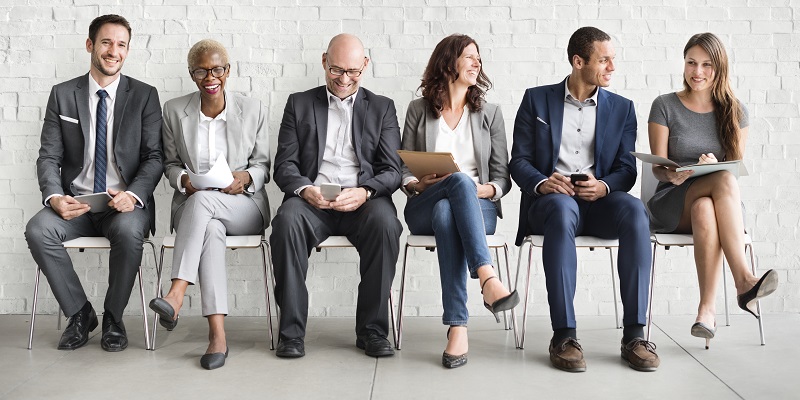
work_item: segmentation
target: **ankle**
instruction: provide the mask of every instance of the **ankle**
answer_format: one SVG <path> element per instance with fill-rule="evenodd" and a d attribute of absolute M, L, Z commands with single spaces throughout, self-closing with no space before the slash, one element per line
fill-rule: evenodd
<path fill-rule="evenodd" d="M 577 333 L 576 328 L 560 328 L 554 330 L 552 339 L 553 343 L 559 343 L 566 338 L 570 338 L 577 339 Z"/>

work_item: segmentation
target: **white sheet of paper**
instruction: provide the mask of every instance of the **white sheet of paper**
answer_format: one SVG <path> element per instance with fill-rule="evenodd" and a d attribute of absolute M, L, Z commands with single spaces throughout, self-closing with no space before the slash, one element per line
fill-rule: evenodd
<path fill-rule="evenodd" d="M 696 177 L 723 170 L 727 170 L 734 174 L 737 178 L 740 176 L 747 176 L 749 173 L 741 160 L 727 161 L 722 161 L 715 163 L 697 164 L 682 166 L 666 158 L 650 154 L 645 153 L 629 152 L 634 156 L 645 162 L 657 165 L 676 167 L 676 171 L 682 171 L 691 170 L 695 172 L 690 177 Z"/>
<path fill-rule="evenodd" d="M 186 169 L 193 187 L 199 190 L 210 189 L 222 189 L 227 187 L 232 183 L 234 179 L 224 154 L 220 153 L 213 167 L 206 174 L 195 174 L 186 164 Z"/>

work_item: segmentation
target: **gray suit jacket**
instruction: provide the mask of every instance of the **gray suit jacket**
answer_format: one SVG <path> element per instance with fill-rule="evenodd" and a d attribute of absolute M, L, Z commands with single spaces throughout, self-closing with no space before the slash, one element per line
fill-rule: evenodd
<path fill-rule="evenodd" d="M 161 137 L 161 109 L 157 91 L 154 87 L 123 75 L 120 79 L 114 110 L 114 135 L 113 152 L 119 172 L 128 190 L 136 194 L 145 204 L 145 208 L 149 210 L 151 231 L 155 234 L 155 206 L 153 192 L 163 172 Z M 43 201 L 53 194 L 74 195 L 73 182 L 83 169 L 84 159 L 95 150 L 88 148 L 90 127 L 89 92 L 89 78 L 87 74 L 56 85 L 52 89 L 48 102 L 41 134 L 41 145 L 37 162 L 37 174 Z"/>
<path fill-rule="evenodd" d="M 266 186 L 269 179 L 270 158 L 267 125 L 267 109 L 259 100 L 226 92 L 227 126 L 227 150 L 226 159 L 232 171 L 248 171 L 252 178 L 252 188 L 256 191 L 252 197 L 262 215 L 264 229 L 269 226 L 270 216 Z M 164 106 L 163 135 L 165 162 L 166 169 L 164 173 L 170 185 L 175 189 L 172 202 L 170 227 L 174 227 L 174 217 L 178 209 L 183 205 L 187 198 L 177 187 L 177 179 L 185 168 L 184 164 L 188 165 L 191 170 L 196 171 L 199 157 L 197 140 L 198 118 L 200 111 L 200 92 L 195 92 L 166 102 Z"/>
<path fill-rule="evenodd" d="M 473 138 L 475 157 L 477 162 L 479 179 L 480 184 L 495 183 L 500 187 L 504 196 L 512 188 L 508 168 L 508 154 L 506 136 L 502 112 L 499 106 L 488 103 L 483 103 L 481 111 L 470 114 L 470 122 Z M 403 131 L 402 146 L 403 150 L 424 151 L 433 151 L 439 130 L 439 121 L 429 109 L 428 101 L 420 97 L 409 104 Z M 407 166 L 403 163 L 403 180 L 413 176 Z M 498 211 L 498 216 L 502 217 L 501 201 L 495 201 Z"/>
<path fill-rule="evenodd" d="M 295 196 L 294 191 L 302 186 L 313 185 L 318 173 L 325 147 L 327 132 L 328 100 L 325 85 L 304 92 L 294 93 L 288 98 L 280 128 L 274 175 L 275 181 L 285 195 L 284 200 Z M 400 148 L 400 133 L 393 101 L 386 97 L 377 95 L 361 87 L 358 91 L 354 106 L 352 124 L 353 144 L 360 167 L 358 178 L 358 186 L 367 186 L 375 191 L 374 196 L 390 196 L 401 185 L 400 160 L 396 151 Z"/>

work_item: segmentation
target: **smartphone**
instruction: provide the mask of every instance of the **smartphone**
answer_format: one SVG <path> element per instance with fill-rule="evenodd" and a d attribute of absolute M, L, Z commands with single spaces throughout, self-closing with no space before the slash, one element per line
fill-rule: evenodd
<path fill-rule="evenodd" d="M 341 185 L 333 183 L 322 183 L 320 187 L 323 198 L 328 201 L 334 201 L 338 197 L 341 192 Z"/>
<path fill-rule="evenodd" d="M 574 185 L 579 181 L 585 181 L 589 180 L 589 178 L 587 174 L 571 174 L 570 176 L 570 180 L 573 185 Z"/>

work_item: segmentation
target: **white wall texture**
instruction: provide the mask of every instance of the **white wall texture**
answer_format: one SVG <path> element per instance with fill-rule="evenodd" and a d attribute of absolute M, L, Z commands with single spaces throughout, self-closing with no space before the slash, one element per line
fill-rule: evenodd
<path fill-rule="evenodd" d="M 193 42 L 211 37 L 228 46 L 233 69 L 228 88 L 262 100 L 268 106 L 271 147 L 274 157 L 278 128 L 287 96 L 324 83 L 320 57 L 330 37 L 341 32 L 355 33 L 363 40 L 372 60 L 362 85 L 395 100 L 401 127 L 408 102 L 415 98 L 421 75 L 433 47 L 444 36 L 457 32 L 472 35 L 481 47 L 485 71 L 495 84 L 487 99 L 502 106 L 510 145 L 515 114 L 525 88 L 558 82 L 570 72 L 565 49 L 570 34 L 580 26 L 593 25 L 611 34 L 617 53 L 617 69 L 610 89 L 636 102 L 639 124 L 638 151 L 648 151 L 646 120 L 654 97 L 681 88 L 682 47 L 693 33 L 712 31 L 726 43 L 732 63 L 732 82 L 737 95 L 750 109 L 751 126 L 745 164 L 752 174 L 739 179 L 760 269 L 777 268 L 782 282 L 778 292 L 762 303 L 768 312 L 800 312 L 800 247 L 798 225 L 800 218 L 800 186 L 798 182 L 800 143 L 800 111 L 797 104 L 800 91 L 800 0 L 404 0 L 140 0 L 3 0 L 0 4 L 0 216 L 0 313 L 27 313 L 31 308 L 35 266 L 23 236 L 25 222 L 41 208 L 35 169 L 42 120 L 50 86 L 87 72 L 90 59 L 84 48 L 89 22 L 98 15 L 117 12 L 133 24 L 132 47 L 122 73 L 156 86 L 163 102 L 196 89 L 186 71 L 186 54 Z M 353 249 L 335 249 L 312 254 L 308 278 L 312 316 L 353 316 L 355 311 L 358 257 Z M 659 249 L 654 306 L 654 314 L 694 314 L 699 299 L 691 249 L 672 249 L 666 255 Z M 231 315 L 265 315 L 259 251 L 241 250 L 227 253 Z M 575 302 L 578 315 L 614 315 L 607 252 L 579 251 L 579 279 Z M 407 315 L 439 316 L 442 312 L 436 255 L 422 250 L 410 252 L 406 309 Z M 95 306 L 101 306 L 106 287 L 107 253 L 101 250 L 73 254 L 74 263 Z M 497 228 L 511 243 L 515 233 L 520 195 L 516 187 L 503 199 L 506 215 Z M 539 251 L 533 252 L 536 265 L 530 302 L 533 314 L 548 315 Z M 168 231 L 170 188 L 163 179 L 157 189 L 158 219 L 157 246 Z M 152 254 L 145 249 L 147 298 L 154 295 L 155 271 Z M 43 312 L 55 313 L 57 304 L 43 282 L 39 306 Z M 470 311 L 484 316 L 477 282 L 470 283 Z M 199 315 L 198 291 L 192 288 L 182 314 Z M 275 184 L 268 185 L 273 215 L 282 197 Z M 401 218 L 406 199 L 399 191 L 393 196 Z M 134 295 L 127 312 L 140 314 Z M 172 261 L 168 250 L 165 265 L 167 275 Z M 516 264 L 517 249 L 512 248 L 512 269 Z M 395 288 L 399 288 L 400 256 Z M 717 308 L 722 311 L 721 289 Z"/>

